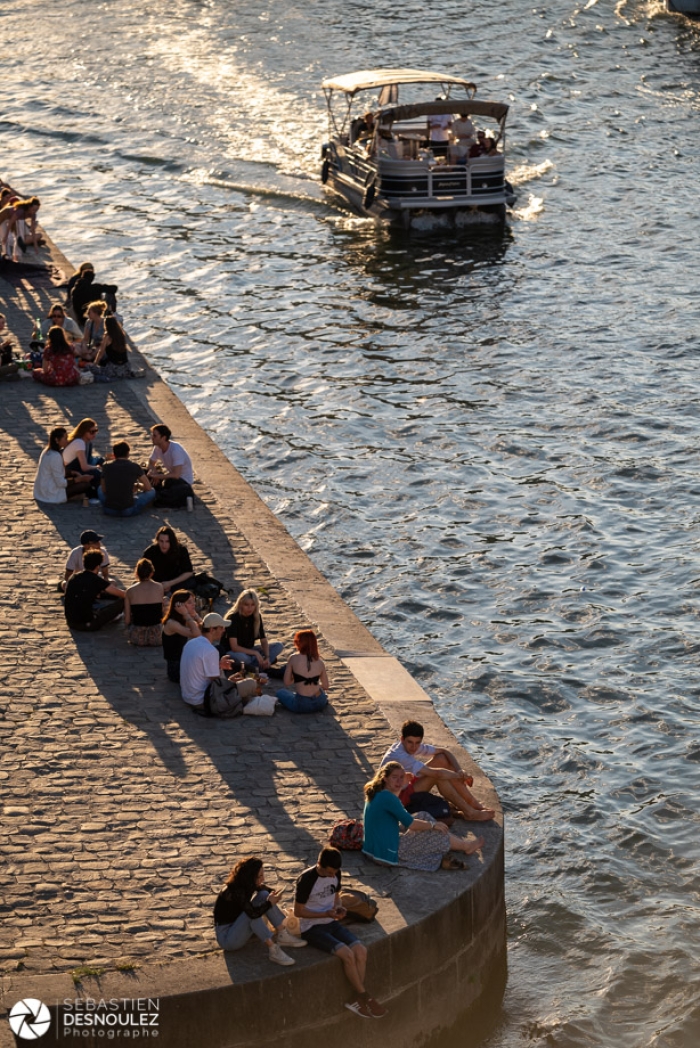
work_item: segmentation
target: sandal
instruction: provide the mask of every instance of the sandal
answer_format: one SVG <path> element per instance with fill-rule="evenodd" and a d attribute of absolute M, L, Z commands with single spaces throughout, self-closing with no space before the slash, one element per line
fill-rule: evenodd
<path fill-rule="evenodd" d="M 445 855 L 441 862 L 441 868 L 447 870 L 467 870 L 467 863 L 451 855 Z"/>

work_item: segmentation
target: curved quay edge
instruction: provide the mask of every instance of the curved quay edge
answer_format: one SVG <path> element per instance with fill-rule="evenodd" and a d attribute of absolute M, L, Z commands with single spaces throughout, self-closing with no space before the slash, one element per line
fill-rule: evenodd
<path fill-rule="evenodd" d="M 339 964 L 314 949 L 295 951 L 296 967 L 279 971 L 235 960 L 213 947 L 212 955 L 161 965 L 154 962 L 129 973 L 105 973 L 96 984 L 86 981 L 81 995 L 101 999 L 137 997 L 159 999 L 159 1042 L 165 1048 L 189 1048 L 197 1043 L 212 1048 L 327 1048 L 329 1037 L 364 1048 L 384 1045 L 388 1034 L 403 1048 L 470 1043 L 469 1033 L 483 1022 L 485 1010 L 498 1009 L 506 979 L 506 928 L 503 815 L 495 788 L 435 712 L 431 699 L 395 658 L 385 651 L 314 565 L 281 523 L 138 351 L 147 379 L 134 382 L 132 388 L 156 422 L 165 419 L 189 451 L 199 476 L 205 475 L 218 503 L 217 513 L 230 516 L 275 577 L 318 629 L 396 732 L 405 719 L 415 718 L 425 725 L 427 738 L 457 752 L 481 799 L 498 812 L 495 821 L 470 827 L 487 838 L 480 859 L 473 857 L 467 872 L 428 874 L 404 870 L 387 870 L 368 863 L 362 874 L 381 906 L 376 924 L 354 927 L 368 948 L 368 979 L 376 996 L 391 1009 L 382 1023 L 361 1021 L 342 1007 L 349 991 Z M 70 974 L 23 976 L 19 973 L 0 977 L 2 1012 L 21 998 L 36 997 L 50 1004 L 79 996 Z M 40 1040 L 43 1048 L 77 1042 L 54 1036 L 53 1028 Z M 52 259 L 68 274 L 74 269 L 52 244 Z M 4 1019 L 0 1031 L 0 1046 L 16 1043 Z M 78 1043 L 97 1045 L 103 1038 L 81 1036 Z"/>

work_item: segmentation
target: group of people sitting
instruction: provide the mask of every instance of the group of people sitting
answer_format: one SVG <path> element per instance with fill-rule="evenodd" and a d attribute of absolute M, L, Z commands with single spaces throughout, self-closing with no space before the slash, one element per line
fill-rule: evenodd
<path fill-rule="evenodd" d="M 132 344 L 122 325 L 116 302 L 117 284 L 97 282 L 92 262 L 84 262 L 68 283 L 65 303 L 52 302 L 45 318 L 35 323 L 28 351 L 23 355 L 24 365 L 31 370 L 34 380 L 48 386 L 59 387 L 74 386 L 91 382 L 110 382 L 116 379 L 142 377 L 143 369 L 131 367 L 129 351 Z M 4 186 L 0 191 L 0 256 L 18 262 L 30 246 L 37 248 L 46 242 L 37 227 L 37 215 L 40 205 L 39 197 L 20 198 L 10 187 Z M 6 340 L 7 359 L 3 356 L 2 365 L 15 364 L 14 346 L 10 340 Z"/>
<path fill-rule="evenodd" d="M 58 504 L 79 496 L 87 498 L 89 503 L 101 506 L 107 516 L 128 517 L 141 513 L 150 505 L 173 508 L 185 506 L 194 501 L 194 474 L 190 456 L 180 443 L 172 439 L 172 432 L 166 424 L 156 424 L 149 429 L 153 449 L 148 465 L 141 465 L 130 459 L 131 447 L 125 440 L 117 441 L 106 457 L 98 456 L 93 452 L 93 444 L 98 432 L 98 423 L 90 417 L 81 420 L 70 433 L 62 426 L 52 429 L 46 446 L 41 454 L 34 484 L 34 498 L 41 503 Z"/>
<path fill-rule="evenodd" d="M 413 131 L 404 135 L 396 133 L 390 124 L 383 123 L 377 124 L 376 117 L 372 111 L 368 111 L 352 124 L 352 141 L 363 143 L 368 152 L 391 159 L 419 159 L 419 148 L 430 150 L 434 158 L 443 159 L 448 165 L 465 164 L 470 158 L 499 155 L 496 139 L 477 129 L 467 113 L 460 114 L 455 118 L 449 113 L 430 114 L 427 118 L 426 137 L 420 142 Z"/>
<path fill-rule="evenodd" d="M 44 241 L 37 228 L 37 216 L 40 205 L 39 197 L 34 196 L 23 199 L 8 186 L 4 185 L 0 189 L 0 258 L 7 258 L 15 262 L 20 260 L 30 246 L 39 247 Z"/>
<path fill-rule="evenodd" d="M 151 544 L 144 550 L 134 569 L 135 582 L 125 588 L 111 576 L 109 554 L 102 542 L 103 536 L 89 528 L 80 535 L 80 544 L 70 552 L 58 587 L 64 594 L 64 610 L 68 627 L 79 632 L 94 632 L 123 617 L 128 643 L 137 647 L 161 647 L 169 680 L 180 684 L 182 699 L 198 716 L 212 716 L 209 699 L 212 684 L 226 670 L 230 680 L 239 681 L 250 672 L 265 684 L 270 677 L 279 679 L 283 685 L 276 693 L 276 700 L 292 713 L 316 713 L 327 705 L 328 676 L 313 629 L 299 630 L 292 639 L 295 650 L 283 670 L 275 665 L 285 644 L 267 641 L 258 592 L 251 588 L 244 589 L 224 617 L 213 611 L 201 617 L 197 607 L 196 595 L 197 581 L 188 549 L 178 538 L 173 528 L 166 524 L 158 529 Z"/>
<path fill-rule="evenodd" d="M 49 386 L 72 386 L 90 381 L 109 382 L 115 379 L 139 377 L 143 374 L 142 370 L 132 368 L 129 358 L 130 339 L 123 328 L 116 304 L 117 285 L 95 282 L 95 271 L 91 263 L 83 263 L 69 282 L 66 307 L 57 301 L 51 304 L 46 318 L 35 333 L 27 359 L 32 365 L 33 379 Z M 67 305 L 71 307 L 74 319 L 67 314 Z"/>
<path fill-rule="evenodd" d="M 491 820 L 496 812 L 483 806 L 471 792 L 472 778 L 464 772 L 452 751 L 425 743 L 423 725 L 411 719 L 403 724 L 400 738 L 386 751 L 376 774 L 364 787 L 365 802 L 362 823 L 364 856 L 380 865 L 432 872 L 442 869 L 465 869 L 466 863 L 449 852 L 470 856 L 482 848 L 485 842 L 483 836 L 467 840 L 448 829 L 456 816 L 479 822 Z M 253 855 L 243 859 L 234 866 L 214 905 L 214 921 L 217 943 L 225 950 L 239 950 L 255 935 L 268 948 L 268 958 L 274 963 L 288 967 L 296 962 L 285 950 L 311 945 L 338 958 L 351 989 L 351 998 L 344 1006 L 361 1018 L 382 1018 L 388 1011 L 365 987 L 367 949 L 343 921 L 348 914 L 341 900 L 342 852 L 334 847 L 324 847 L 319 854 L 315 865 L 302 872 L 296 882 L 292 913 L 285 913 L 280 906 L 284 890 L 267 886 L 262 858 Z M 437 787 L 440 797 L 429 791 Z"/>

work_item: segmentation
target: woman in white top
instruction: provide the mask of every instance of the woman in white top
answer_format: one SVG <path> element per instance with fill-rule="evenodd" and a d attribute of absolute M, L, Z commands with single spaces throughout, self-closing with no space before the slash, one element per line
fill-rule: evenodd
<path fill-rule="evenodd" d="M 92 477 L 74 472 L 71 479 L 67 479 L 62 453 L 67 443 L 67 430 L 63 427 L 56 427 L 50 432 L 47 446 L 42 451 L 34 484 L 33 497 L 38 501 L 53 504 L 65 503 L 69 498 L 86 493 L 92 487 Z"/>
<path fill-rule="evenodd" d="M 70 317 L 66 316 L 65 310 L 59 302 L 53 302 L 48 313 L 47 318 L 41 325 L 41 332 L 44 339 L 47 337 L 49 330 L 52 326 L 59 326 L 63 329 L 68 340 L 72 343 L 76 341 L 80 341 L 82 337 L 80 329 L 76 323 Z"/>
<path fill-rule="evenodd" d="M 105 327 L 104 316 L 107 309 L 107 303 L 100 300 L 90 303 L 87 307 L 87 317 L 80 347 L 80 355 L 81 359 L 91 362 L 95 360 L 96 355 L 104 339 L 105 333 Z"/>
<path fill-rule="evenodd" d="M 93 478 L 93 490 L 90 497 L 97 498 L 97 490 L 101 482 L 102 472 L 99 466 L 104 460 L 100 458 L 95 459 L 92 454 L 92 443 L 98 431 L 98 424 L 92 418 L 84 418 L 68 436 L 68 441 L 63 452 L 63 458 L 66 470 L 80 472 Z"/>

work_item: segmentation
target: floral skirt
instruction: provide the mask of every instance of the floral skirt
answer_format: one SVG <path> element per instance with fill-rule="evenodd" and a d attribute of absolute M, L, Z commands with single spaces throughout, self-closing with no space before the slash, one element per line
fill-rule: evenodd
<path fill-rule="evenodd" d="M 130 644 L 141 647 L 146 646 L 161 647 L 162 628 L 161 623 L 149 626 L 142 626 L 130 625 L 127 629 L 127 639 Z"/>
<path fill-rule="evenodd" d="M 450 850 L 449 834 L 432 831 L 416 832 L 405 831 L 400 834 L 399 840 L 398 859 L 399 865 L 411 869 L 429 872 L 439 870 L 443 856 Z M 436 821 L 429 813 L 421 812 L 413 813 L 415 818 L 428 822 L 435 826 Z"/>

